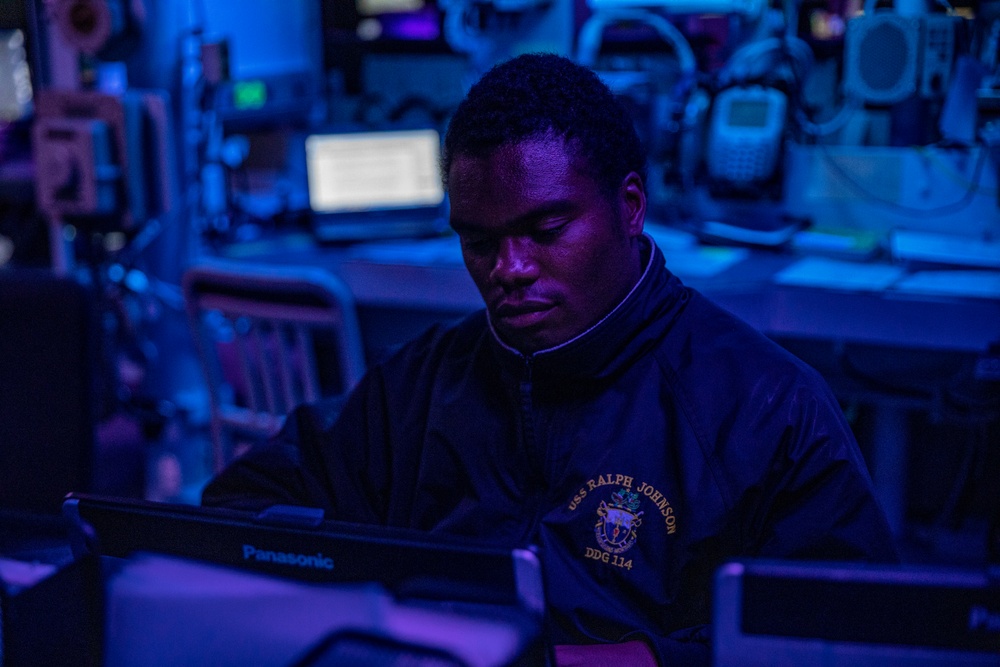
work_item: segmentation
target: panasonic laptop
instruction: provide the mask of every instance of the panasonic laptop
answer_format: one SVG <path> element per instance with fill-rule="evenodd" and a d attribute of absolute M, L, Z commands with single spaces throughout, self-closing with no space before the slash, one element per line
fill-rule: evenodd
<path fill-rule="evenodd" d="M 318 242 L 337 243 L 387 238 L 419 237 L 437 234 L 447 227 L 446 199 L 440 173 L 440 135 L 434 128 L 369 131 L 333 131 L 307 135 L 304 140 L 305 167 L 312 231 Z"/>
<path fill-rule="evenodd" d="M 70 493 L 63 502 L 63 514 L 69 524 L 73 554 L 125 559 L 138 552 L 157 553 L 182 557 L 306 581 L 329 583 L 377 583 L 402 595 L 516 606 L 541 615 L 544 605 L 540 565 L 533 550 L 496 547 L 413 530 L 327 520 L 320 509 L 278 505 L 260 513 L 76 493 Z"/>
<path fill-rule="evenodd" d="M 156 667 L 178 664 L 280 665 L 284 667 L 330 667 L 334 665 L 432 665 L 440 667 L 524 667 L 543 663 L 548 649 L 543 631 L 544 603 L 539 561 L 532 550 L 481 545 L 416 531 L 325 520 L 319 509 L 278 505 L 261 513 L 123 499 L 76 493 L 68 495 L 63 506 L 75 558 L 100 561 L 104 574 L 106 623 L 115 630 L 104 634 L 106 667 L 141 664 Z"/>

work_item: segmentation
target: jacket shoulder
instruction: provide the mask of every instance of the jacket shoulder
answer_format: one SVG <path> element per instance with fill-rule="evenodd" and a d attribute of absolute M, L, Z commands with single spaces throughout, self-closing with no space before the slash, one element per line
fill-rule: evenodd
<path fill-rule="evenodd" d="M 811 367 L 746 323 L 693 290 L 692 297 L 683 314 L 659 350 L 659 363 L 668 377 L 675 397 L 708 456 L 718 454 L 718 448 L 733 444 L 734 439 L 749 438 L 758 453 L 775 446 L 791 430 L 807 428 L 809 422 L 850 439 L 839 405 L 822 376 Z"/>
<path fill-rule="evenodd" d="M 695 290 L 691 290 L 691 297 L 682 316 L 673 328 L 665 343 L 666 360 L 676 374 L 678 381 L 695 391 L 701 388 L 714 392 L 724 388 L 734 389 L 759 384 L 762 378 L 769 380 L 773 386 L 790 386 L 797 383 L 825 388 L 825 383 L 817 371 L 756 329 Z M 719 395 L 713 403 L 725 402 L 725 398 Z"/>

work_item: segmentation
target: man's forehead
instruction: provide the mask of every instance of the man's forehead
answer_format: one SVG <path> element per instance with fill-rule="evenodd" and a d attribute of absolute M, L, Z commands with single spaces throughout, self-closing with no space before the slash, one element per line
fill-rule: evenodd
<path fill-rule="evenodd" d="M 528 138 L 503 144 L 483 153 L 457 153 L 451 161 L 448 180 L 450 185 L 454 185 L 454 179 L 460 179 L 464 176 L 472 177 L 476 174 L 488 174 L 495 178 L 512 177 L 520 177 L 529 174 L 535 175 L 555 170 L 562 171 L 573 170 L 582 174 L 587 173 L 579 152 L 573 144 L 560 137 L 541 136 Z"/>
<path fill-rule="evenodd" d="M 566 152 L 564 142 L 532 141 L 511 146 L 488 157 L 466 156 L 453 162 L 450 193 L 451 198 L 450 221 L 456 231 L 506 230 L 514 233 L 533 228 L 544 218 L 567 215 L 572 211 L 588 207 L 603 206 L 608 203 L 597 183 L 589 174 L 575 167 L 576 157 Z"/>

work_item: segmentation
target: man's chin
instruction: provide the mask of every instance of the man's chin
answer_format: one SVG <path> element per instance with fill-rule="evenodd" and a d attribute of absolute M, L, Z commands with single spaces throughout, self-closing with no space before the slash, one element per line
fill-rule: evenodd
<path fill-rule="evenodd" d="M 495 325 L 495 329 L 500 339 L 508 346 L 526 355 L 557 346 L 561 341 L 557 340 L 551 331 L 538 330 L 534 331 L 522 328 L 516 328 L 499 325 Z"/>

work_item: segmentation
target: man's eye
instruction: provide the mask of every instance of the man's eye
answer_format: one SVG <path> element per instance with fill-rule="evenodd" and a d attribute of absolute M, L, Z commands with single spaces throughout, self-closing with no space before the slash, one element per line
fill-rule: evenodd
<path fill-rule="evenodd" d="M 560 223 L 540 228 L 534 231 L 532 235 L 533 239 L 537 242 L 543 243 L 552 241 L 559 237 L 564 230 L 567 223 Z"/>
<path fill-rule="evenodd" d="M 469 251 L 478 254 L 483 254 L 489 252 L 495 244 L 495 240 L 487 236 L 463 236 L 461 239 L 462 246 Z"/>

